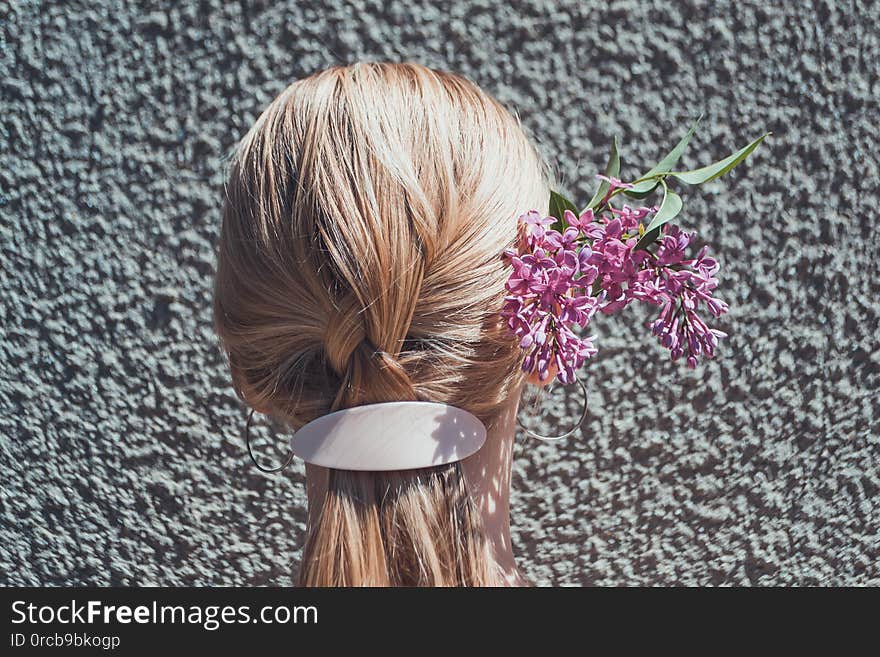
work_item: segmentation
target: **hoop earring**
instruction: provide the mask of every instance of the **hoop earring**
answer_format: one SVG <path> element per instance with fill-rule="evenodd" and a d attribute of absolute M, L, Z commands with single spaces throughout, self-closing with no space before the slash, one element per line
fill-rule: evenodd
<path fill-rule="evenodd" d="M 583 397 L 583 406 L 580 418 L 574 427 L 562 434 L 557 436 L 547 436 L 539 434 L 525 427 L 520 421 L 518 412 L 516 419 L 517 425 L 527 434 L 537 439 L 544 441 L 557 441 L 568 437 L 575 433 L 581 426 L 586 417 L 588 405 L 587 402 L 587 392 L 584 382 L 579 378 L 575 376 L 575 380 L 580 387 Z"/>
<path fill-rule="evenodd" d="M 294 453 L 291 451 L 284 463 L 280 466 L 273 468 L 266 468 L 259 463 L 255 457 L 251 447 L 249 432 L 254 412 L 252 408 L 247 420 L 244 431 L 244 435 L 248 453 L 255 466 L 260 470 L 267 473 L 277 473 L 289 466 L 293 459 Z"/>

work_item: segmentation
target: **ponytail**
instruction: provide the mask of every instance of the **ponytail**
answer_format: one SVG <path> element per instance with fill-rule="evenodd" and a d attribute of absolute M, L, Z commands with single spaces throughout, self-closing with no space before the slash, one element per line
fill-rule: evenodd
<path fill-rule="evenodd" d="M 493 586 L 502 584 L 501 575 L 485 538 L 481 515 L 468 492 L 460 463 L 456 462 L 433 468 L 391 472 L 359 472 L 329 469 L 327 492 L 317 520 L 310 529 L 304 549 L 299 581 L 300 586 Z"/>

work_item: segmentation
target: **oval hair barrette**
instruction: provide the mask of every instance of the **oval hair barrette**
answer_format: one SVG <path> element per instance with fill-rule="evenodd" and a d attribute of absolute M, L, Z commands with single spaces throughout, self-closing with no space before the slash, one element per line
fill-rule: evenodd
<path fill-rule="evenodd" d="M 291 438 L 291 451 L 282 466 L 267 468 L 258 462 L 251 448 L 249 432 L 253 410 L 245 427 L 245 438 L 249 455 L 256 466 L 263 472 L 277 472 L 286 468 L 296 455 L 308 463 L 335 469 L 362 471 L 391 471 L 432 467 L 462 460 L 478 451 L 486 440 L 486 428 L 478 418 L 464 409 L 441 403 L 414 401 L 399 401 L 364 405 L 336 411 L 320 417 L 302 426 Z"/>

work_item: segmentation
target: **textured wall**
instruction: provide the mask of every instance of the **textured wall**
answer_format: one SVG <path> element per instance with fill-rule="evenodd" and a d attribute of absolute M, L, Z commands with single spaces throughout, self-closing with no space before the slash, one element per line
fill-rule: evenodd
<path fill-rule="evenodd" d="M 224 156 L 271 98 L 292 80 L 332 63 L 360 59 L 409 59 L 467 74 L 512 107 L 558 168 L 564 192 L 587 199 L 613 134 L 622 138 L 625 174 L 637 174 L 675 140 L 666 133 L 703 111 L 704 124 L 683 164 L 708 163 L 768 129 L 775 133 L 741 169 L 688 195 L 684 223 L 710 236 L 722 265 L 722 295 L 733 307 L 720 326 L 731 334 L 718 359 L 691 372 L 666 360 L 659 346 L 636 350 L 647 312 L 595 323 L 601 355 L 588 368 L 592 413 L 581 436 L 559 445 L 518 440 L 513 499 L 515 541 L 525 573 L 544 584 L 880 584 L 880 440 L 877 241 L 869 236 L 877 221 L 880 2 L 576 2 L 436 3 L 368 0 L 295 3 L 274 2 L 44 3 L 15 1 L 0 8 L 2 315 L 0 409 L 0 582 L 19 584 L 290 584 L 303 538 L 305 500 L 301 466 L 282 476 L 262 476 L 245 459 L 240 432 L 246 415 L 230 387 L 211 329 L 210 296 Z M 548 408 L 548 423 L 567 410 Z"/>

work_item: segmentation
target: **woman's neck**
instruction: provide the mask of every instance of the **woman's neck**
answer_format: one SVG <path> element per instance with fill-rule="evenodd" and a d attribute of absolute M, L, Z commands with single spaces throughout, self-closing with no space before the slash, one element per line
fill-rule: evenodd
<path fill-rule="evenodd" d="M 529 584 L 519 572 L 516 565 L 510 535 L 509 503 L 513 448 L 516 429 L 516 416 L 520 396 L 514 395 L 502 411 L 496 423 L 489 428 L 485 444 L 477 453 L 461 462 L 469 490 L 482 514 L 488 540 L 505 577 L 512 586 Z"/>

